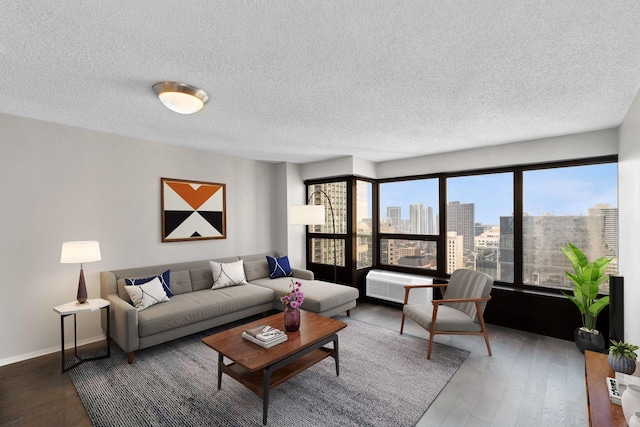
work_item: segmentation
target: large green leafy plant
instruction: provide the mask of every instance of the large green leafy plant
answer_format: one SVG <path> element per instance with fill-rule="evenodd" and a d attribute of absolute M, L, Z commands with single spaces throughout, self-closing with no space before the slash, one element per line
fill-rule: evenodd
<path fill-rule="evenodd" d="M 568 243 L 567 248 L 561 247 L 561 249 L 573 266 L 574 272 L 565 272 L 568 278 L 574 283 L 573 296 L 563 293 L 566 296 L 575 304 L 580 311 L 584 328 L 593 331 L 596 329 L 596 322 L 598 314 L 609 304 L 609 297 L 607 296 L 597 299 L 600 285 L 609 278 L 605 273 L 607 266 L 614 258 L 601 257 L 590 263 L 582 251 L 570 243 Z"/>

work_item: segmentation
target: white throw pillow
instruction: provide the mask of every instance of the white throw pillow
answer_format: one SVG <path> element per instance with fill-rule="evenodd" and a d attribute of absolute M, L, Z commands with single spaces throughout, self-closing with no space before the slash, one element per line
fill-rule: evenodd
<path fill-rule="evenodd" d="M 238 285 L 247 283 L 244 270 L 243 259 L 232 263 L 221 263 L 214 261 L 210 261 L 213 277 L 214 284 L 213 284 L 212 289 L 216 289 Z"/>
<path fill-rule="evenodd" d="M 163 286 L 158 277 L 155 277 L 154 279 L 144 284 L 131 286 L 124 286 L 132 301 L 138 312 L 141 311 L 151 306 L 161 302 L 169 301 Z"/>

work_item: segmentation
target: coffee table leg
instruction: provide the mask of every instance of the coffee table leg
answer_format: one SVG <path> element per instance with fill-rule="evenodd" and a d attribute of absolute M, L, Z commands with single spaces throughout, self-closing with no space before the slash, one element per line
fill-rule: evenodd
<path fill-rule="evenodd" d="M 217 374 L 218 386 L 218 390 L 220 390 L 221 389 L 222 373 L 223 355 L 220 353 L 218 353 L 218 370 Z"/>
<path fill-rule="evenodd" d="M 272 372 L 271 367 L 263 370 L 263 425 L 267 425 L 268 407 L 269 403 L 270 381 L 271 376 Z"/>
<path fill-rule="evenodd" d="M 336 368 L 336 375 L 339 376 L 339 352 L 338 341 L 338 337 L 339 336 L 335 335 L 335 339 L 333 341 L 334 352 L 334 356 Z"/>

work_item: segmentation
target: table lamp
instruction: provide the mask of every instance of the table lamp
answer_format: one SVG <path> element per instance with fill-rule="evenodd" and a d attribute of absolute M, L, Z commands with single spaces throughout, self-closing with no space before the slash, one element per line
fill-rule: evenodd
<path fill-rule="evenodd" d="M 74 241 L 70 242 L 64 242 L 62 246 L 60 262 L 63 263 L 81 263 L 76 305 L 87 304 L 87 294 L 85 282 L 82 265 L 83 263 L 97 261 L 101 260 L 101 255 L 98 241 Z"/>

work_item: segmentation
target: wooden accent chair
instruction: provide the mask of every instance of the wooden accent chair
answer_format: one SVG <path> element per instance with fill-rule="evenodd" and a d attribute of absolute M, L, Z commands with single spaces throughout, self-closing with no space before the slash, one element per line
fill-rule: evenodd
<path fill-rule="evenodd" d="M 487 303 L 491 298 L 490 294 L 493 284 L 493 278 L 485 273 L 464 269 L 453 271 L 448 284 L 406 285 L 400 334 L 403 333 L 405 318 L 407 316 L 429 331 L 430 337 L 428 346 L 427 359 L 430 359 L 434 335 L 439 334 L 455 334 L 478 335 L 484 336 L 489 355 L 492 355 L 483 315 Z M 415 288 L 426 288 L 429 287 L 439 287 L 443 293 L 443 300 L 433 300 L 431 305 L 408 304 L 409 292 Z"/>

